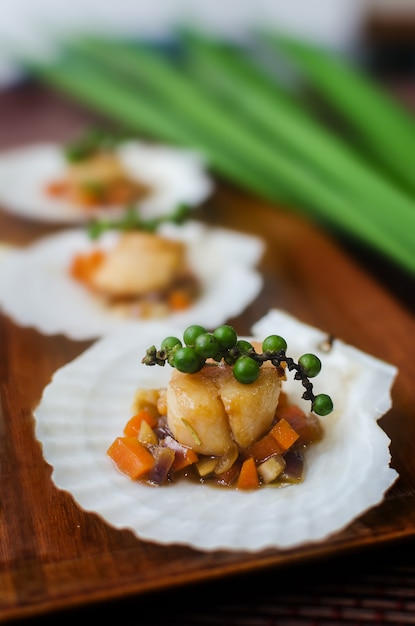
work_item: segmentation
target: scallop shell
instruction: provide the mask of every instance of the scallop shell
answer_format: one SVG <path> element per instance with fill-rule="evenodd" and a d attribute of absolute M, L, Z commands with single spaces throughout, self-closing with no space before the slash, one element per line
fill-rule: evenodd
<path fill-rule="evenodd" d="M 34 327 L 46 335 L 62 333 L 75 340 L 87 340 L 99 337 L 115 330 L 129 321 L 120 314 L 108 308 L 105 303 L 69 275 L 69 266 L 76 253 L 88 251 L 94 246 L 110 249 L 121 235 L 117 232 L 107 232 L 97 242 L 93 242 L 83 229 L 70 229 L 43 238 L 28 247 L 5 252 L 0 259 L 0 308 L 20 325 Z M 264 247 L 263 239 L 226 229 L 208 227 L 196 221 L 188 221 L 183 225 L 163 224 L 158 232 L 164 236 L 185 242 L 190 266 L 201 283 L 201 295 L 190 308 L 167 317 L 175 325 L 185 325 L 195 322 L 208 326 L 216 326 L 241 313 L 258 296 L 263 284 L 262 276 L 255 268 L 263 253 Z M 148 320 L 128 320 L 145 327 Z"/>
<path fill-rule="evenodd" d="M 390 465 L 389 438 L 376 422 L 391 405 L 391 388 L 397 372 L 396 368 L 336 339 L 330 353 L 322 353 L 318 347 L 325 334 L 300 322 L 283 311 L 273 309 L 253 327 L 253 338 L 261 339 L 270 334 L 282 334 L 288 341 L 287 353 L 295 358 L 310 350 L 322 358 L 323 368 L 314 385 L 314 391 L 330 394 L 334 402 L 334 412 L 322 419 L 325 438 L 308 450 L 305 481 L 301 484 L 278 488 L 266 487 L 250 493 L 184 482 L 155 488 L 130 480 L 116 470 L 105 452 L 116 436 L 120 435 L 131 411 L 134 394 L 138 387 L 161 387 L 167 385 L 170 367 L 150 367 L 139 364 L 148 346 L 159 344 L 165 336 L 177 333 L 171 325 L 153 324 L 143 333 L 138 327 L 122 330 L 100 340 L 76 359 L 58 370 L 45 390 L 35 413 L 36 434 L 43 447 L 44 458 L 53 467 L 52 478 L 57 487 L 70 492 L 80 507 L 98 514 L 109 524 L 120 529 L 131 529 L 139 538 L 165 544 L 181 544 L 207 551 L 220 549 L 255 551 L 272 547 L 291 548 L 309 542 L 318 542 L 343 529 L 364 512 L 379 504 L 397 477 L 397 473 Z M 284 387 L 292 400 L 301 403 L 302 386 L 289 375 Z"/>
<path fill-rule="evenodd" d="M 40 143 L 4 151 L 0 156 L 0 204 L 4 210 L 33 220 L 60 223 L 85 223 L 93 218 L 106 217 L 115 217 L 125 210 L 124 206 L 103 207 L 88 211 L 71 203 L 48 196 L 45 192 L 46 186 L 55 180 L 59 180 L 65 175 L 66 165 L 61 145 L 53 143 Z M 116 151 L 123 165 L 131 177 L 149 185 L 154 190 L 151 194 L 136 205 L 142 217 L 146 219 L 170 213 L 181 203 L 196 207 L 206 200 L 213 191 L 213 181 L 207 173 L 202 157 L 197 152 L 186 149 L 135 141 L 129 141 L 121 144 Z"/>

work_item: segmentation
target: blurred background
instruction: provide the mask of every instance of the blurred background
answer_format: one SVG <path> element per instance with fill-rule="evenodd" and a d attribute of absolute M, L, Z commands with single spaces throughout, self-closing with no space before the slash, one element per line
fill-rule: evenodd
<path fill-rule="evenodd" d="M 307 0 L 247 0 L 243 3 L 236 0 L 211 0 L 207 3 L 196 0 L 153 0 L 150 4 L 133 0 L 119 0 L 115 3 L 101 0 L 74 0 L 64 3 L 58 3 L 53 0 L 15 0 L 3 6 L 0 27 L 1 52 L 0 57 L 0 83 L 5 85 L 14 80 L 18 71 L 13 59 L 13 54 L 8 54 L 8 45 L 14 53 L 17 47 L 37 53 L 45 53 L 57 38 L 71 34 L 90 31 L 121 35 L 153 37 L 167 36 L 178 23 L 190 20 L 219 34 L 237 38 L 244 37 L 247 30 L 256 25 L 267 25 L 318 41 L 334 49 L 346 50 L 353 55 L 368 35 L 378 38 L 377 45 L 393 45 L 402 49 L 414 43 L 415 0 L 315 0 L 311 3 Z"/>
<path fill-rule="evenodd" d="M 412 277 L 415 272 L 415 210 L 415 178 L 412 162 L 415 134 L 413 112 L 415 105 L 415 0 L 293 0 L 212 0 L 208 3 L 188 0 L 160 0 L 152 2 L 85 0 L 57 3 L 52 0 L 15 0 L 3 8 L 0 26 L 0 87 L 4 93 L 28 79 L 42 83 L 126 131 L 153 140 L 189 146 L 201 151 L 210 170 L 222 179 L 262 198 L 306 213 L 332 233 L 367 247 Z M 9 124 L 5 123 L 0 141 L 4 146 Z"/>

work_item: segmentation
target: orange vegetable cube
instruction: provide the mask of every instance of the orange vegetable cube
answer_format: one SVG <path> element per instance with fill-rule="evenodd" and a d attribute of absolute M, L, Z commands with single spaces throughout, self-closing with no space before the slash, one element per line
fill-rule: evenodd
<path fill-rule="evenodd" d="M 249 457 L 243 461 L 236 485 L 237 489 L 246 490 L 250 490 L 259 488 L 259 477 L 256 465 L 253 457 Z"/>
<path fill-rule="evenodd" d="M 102 262 L 106 254 L 102 250 L 96 249 L 89 253 L 76 255 L 73 260 L 70 269 L 70 273 L 72 277 L 80 281 L 87 282 L 89 281 L 91 276 L 96 270 Z"/>
<path fill-rule="evenodd" d="M 129 419 L 127 423 L 124 428 L 124 434 L 127 436 L 138 436 L 143 420 L 147 422 L 147 423 L 151 428 L 155 428 L 157 424 L 157 420 L 147 409 L 141 409 Z"/>
<path fill-rule="evenodd" d="M 280 408 L 278 405 L 276 414 L 278 418 L 283 418 L 290 423 L 292 427 L 299 435 L 298 443 L 305 445 L 321 439 L 323 434 L 323 429 L 320 421 L 317 415 L 313 414 L 306 414 L 302 408 L 297 405 L 288 405 Z"/>
<path fill-rule="evenodd" d="M 284 452 L 290 448 L 295 442 L 299 437 L 298 433 L 294 430 L 287 420 L 283 418 L 274 425 L 270 432 L 280 447 L 281 451 Z"/>
<path fill-rule="evenodd" d="M 64 181 L 57 180 L 52 182 L 47 185 L 46 184 L 46 189 L 45 189 L 47 194 L 53 197 L 60 197 L 66 194 L 68 189 L 68 184 Z"/>
<path fill-rule="evenodd" d="M 114 462 L 119 471 L 127 475 L 130 479 L 135 480 L 144 477 L 152 468 L 155 462 L 154 458 L 150 452 L 141 444 L 136 437 L 117 437 L 107 450 L 107 454 Z"/>
<path fill-rule="evenodd" d="M 264 461 L 275 454 L 283 452 L 279 444 L 275 438 L 272 434 L 268 433 L 260 439 L 252 444 L 244 452 L 244 456 L 252 456 L 258 464 Z"/>
<path fill-rule="evenodd" d="M 191 303 L 191 299 L 186 291 L 182 289 L 176 289 L 171 291 L 168 297 L 168 305 L 173 311 L 177 311 L 184 310 L 190 307 Z"/>

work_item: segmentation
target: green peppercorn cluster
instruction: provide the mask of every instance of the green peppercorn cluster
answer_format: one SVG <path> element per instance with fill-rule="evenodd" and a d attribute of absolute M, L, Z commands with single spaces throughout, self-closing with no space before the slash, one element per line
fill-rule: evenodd
<path fill-rule="evenodd" d="M 321 361 L 316 355 L 309 353 L 302 355 L 297 363 L 291 358 L 286 355 L 287 343 L 284 338 L 276 334 L 266 337 L 262 343 L 262 353 L 257 353 L 252 344 L 245 340 L 239 339 L 235 330 L 232 326 L 224 324 L 216 328 L 213 332 L 209 332 L 201 325 L 194 324 L 187 327 L 184 331 L 182 340 L 174 336 L 169 336 L 163 339 L 159 350 L 154 346 L 148 348 L 141 362 L 146 365 L 159 365 L 163 366 L 167 363 L 181 372 L 189 374 L 196 373 L 202 369 L 207 359 L 212 359 L 218 363 L 222 361 L 232 367 L 235 379 L 242 384 L 251 384 L 258 378 L 260 368 L 265 361 L 270 361 L 277 368 L 286 368 L 291 371 L 295 371 L 294 378 L 300 381 L 305 389 L 302 398 L 311 401 L 312 411 L 321 416 L 327 415 L 333 411 L 333 402 L 327 394 L 314 395 L 313 386 L 309 379 L 318 375 L 321 370 Z"/>

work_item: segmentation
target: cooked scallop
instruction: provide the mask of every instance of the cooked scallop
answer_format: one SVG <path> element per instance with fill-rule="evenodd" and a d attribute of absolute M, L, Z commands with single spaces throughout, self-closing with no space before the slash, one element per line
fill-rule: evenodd
<path fill-rule="evenodd" d="M 63 198 L 90 209 L 99 205 L 126 204 L 140 200 L 150 193 L 150 187 L 130 177 L 123 164 L 115 152 L 102 151 L 78 162 L 70 163 L 66 173 L 61 181 L 56 181 L 55 186 L 60 187 L 60 194 Z M 53 183 L 50 189 L 53 190 Z"/>
<path fill-rule="evenodd" d="M 201 155 L 195 151 L 166 145 L 131 140 L 120 143 L 112 154 L 108 153 L 97 158 L 68 164 L 64 154 L 63 145 L 59 143 L 35 143 L 12 149 L 0 151 L 0 202 L 4 210 L 30 219 L 55 223 L 86 223 L 92 218 L 116 218 L 123 215 L 126 204 L 132 204 L 144 220 L 169 214 L 180 204 L 196 208 L 210 196 L 214 186 Z M 110 194 L 105 193 L 107 184 L 112 182 Z M 70 190 L 78 193 L 58 193 Z"/>
<path fill-rule="evenodd" d="M 78 162 L 68 164 L 68 168 L 66 174 L 66 179 L 73 185 L 81 185 L 92 181 L 103 184 L 116 180 L 128 178 L 126 171 L 115 153 L 107 152 L 101 152 L 95 154 L 87 159 L 83 159 Z"/>
<path fill-rule="evenodd" d="M 224 454 L 235 443 L 242 449 L 248 446 L 269 430 L 275 414 L 281 389 L 281 379 L 277 370 L 272 366 L 261 366 L 258 379 L 250 385 L 241 384 L 234 377 L 231 367 L 225 365 L 207 364 L 200 372 L 189 375 L 173 370 L 167 389 L 166 399 L 167 403 L 167 423 L 174 437 L 183 444 L 202 454 L 219 456 Z"/>
<path fill-rule="evenodd" d="M 142 231 L 130 231 L 122 235 L 114 249 L 108 253 L 90 276 L 88 282 L 93 289 L 110 297 L 126 297 L 139 296 L 152 291 L 159 291 L 169 287 L 176 278 L 185 271 L 186 263 L 186 248 L 184 243 L 159 236 L 155 234 Z"/>

